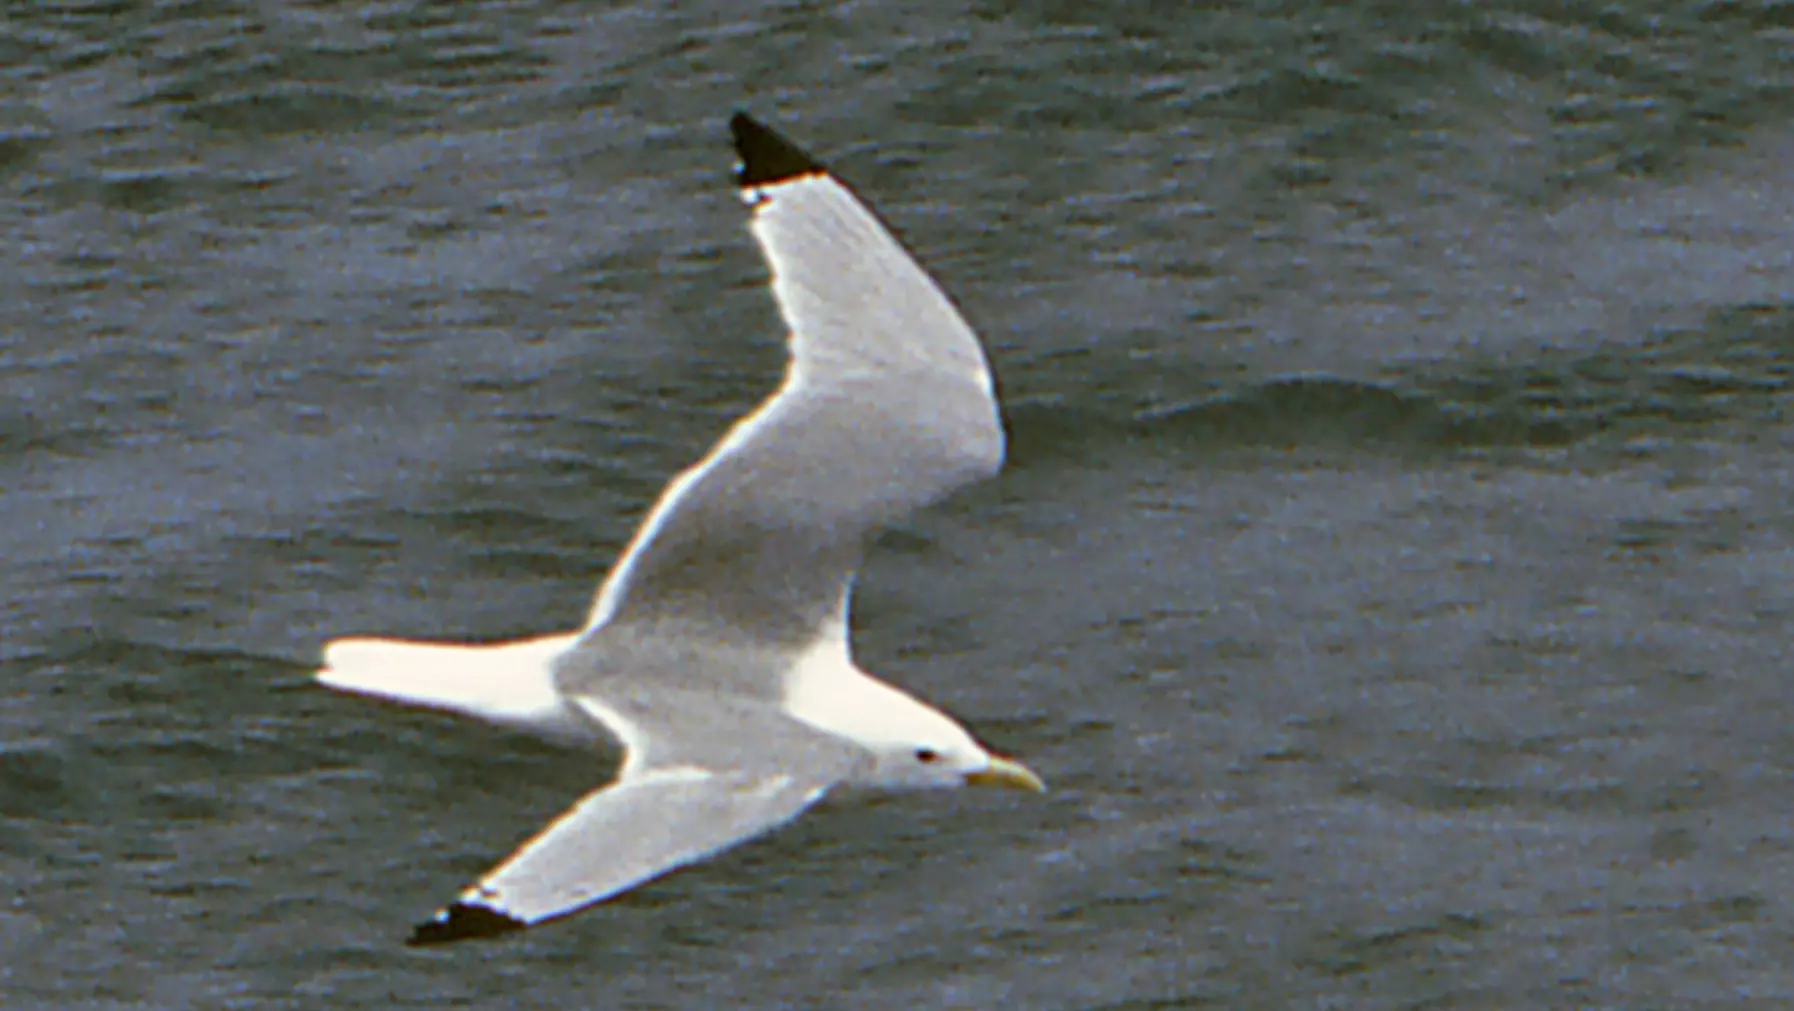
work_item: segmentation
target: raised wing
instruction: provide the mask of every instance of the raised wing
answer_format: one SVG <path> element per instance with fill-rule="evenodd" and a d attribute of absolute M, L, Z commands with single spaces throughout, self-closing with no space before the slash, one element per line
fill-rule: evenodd
<path fill-rule="evenodd" d="M 1001 467 L 1004 439 L 990 372 L 977 338 L 953 305 L 901 245 L 847 187 L 794 145 L 743 114 L 732 121 L 744 193 L 754 204 L 752 229 L 770 263 L 773 292 L 790 330 L 791 365 L 778 392 L 735 426 L 705 459 L 672 482 L 600 591 L 587 630 L 608 624 L 684 628 L 700 622 L 716 634 L 784 647 L 844 634 L 841 620 L 847 589 L 865 541 L 877 528 Z"/>

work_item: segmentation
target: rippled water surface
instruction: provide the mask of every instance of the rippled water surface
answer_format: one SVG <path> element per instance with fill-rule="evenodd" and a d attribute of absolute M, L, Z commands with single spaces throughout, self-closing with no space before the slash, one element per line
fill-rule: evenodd
<path fill-rule="evenodd" d="M 152 3 L 9 3 L 0 17 L 0 871 L 0 1003 L 8 1008 L 474 1006 L 650 1008 L 1745 1007 L 1794 1001 L 1791 627 L 1794 319 L 1794 19 L 1777 3 L 1465 4 L 759 5 Z M 985 333 L 1008 404 L 1010 469 L 885 538 L 863 577 L 855 614 L 861 662 L 952 711 L 1054 783 L 1047 796 L 908 797 L 827 807 L 786 830 L 564 923 L 492 944 L 407 950 L 408 927 L 609 772 L 603 760 L 451 719 L 341 699 L 308 683 L 322 641 L 355 632 L 485 640 L 568 628 L 660 486 L 777 382 L 781 328 L 728 174 L 727 115 L 747 107 L 832 161 L 901 231 Z"/>

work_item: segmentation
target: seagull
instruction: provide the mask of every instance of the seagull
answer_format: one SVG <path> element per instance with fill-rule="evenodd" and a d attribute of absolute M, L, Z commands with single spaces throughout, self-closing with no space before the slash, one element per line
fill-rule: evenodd
<path fill-rule="evenodd" d="M 621 745 L 625 755 L 615 779 L 588 794 L 412 932 L 407 944 L 424 945 L 496 936 L 561 918 L 783 825 L 840 787 L 901 791 L 987 785 L 1042 792 L 1043 780 L 1020 762 L 988 751 L 955 719 L 859 669 L 851 657 L 848 612 L 852 582 L 870 541 L 881 528 L 1001 469 L 1005 440 L 992 376 L 979 340 L 952 302 L 852 190 L 802 148 L 743 112 L 731 119 L 740 185 L 788 333 L 788 367 L 777 391 L 733 426 L 707 456 L 670 482 L 599 590 L 585 626 L 577 632 L 489 646 L 344 637 L 327 643 L 318 680 L 332 689 L 469 716 L 564 742 Z"/>

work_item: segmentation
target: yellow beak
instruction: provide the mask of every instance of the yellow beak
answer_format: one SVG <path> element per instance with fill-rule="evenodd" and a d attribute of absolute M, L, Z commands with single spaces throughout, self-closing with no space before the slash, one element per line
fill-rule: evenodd
<path fill-rule="evenodd" d="M 1034 792 L 1045 792 L 1046 786 L 1040 777 L 1021 763 L 1001 756 L 991 755 L 988 767 L 984 770 L 966 775 L 967 785 L 1003 787 Z"/>

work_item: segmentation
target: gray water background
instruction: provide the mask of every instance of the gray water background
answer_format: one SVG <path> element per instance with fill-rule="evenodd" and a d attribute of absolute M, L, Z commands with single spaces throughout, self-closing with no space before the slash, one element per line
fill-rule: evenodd
<path fill-rule="evenodd" d="M 1776 1006 L 1793 999 L 1794 738 L 1787 649 L 1794 568 L 1788 376 L 1794 353 L 1794 15 L 1780 3 L 757 4 L 13 2 L 0 16 L 0 1005 L 7 1007 L 1667 1008 Z M 901 231 L 985 335 L 1009 406 L 1010 469 L 886 538 L 861 579 L 855 619 L 861 662 L 953 712 L 1053 782 L 1045 797 L 967 794 L 845 805 L 564 923 L 494 944 L 407 950 L 407 928 L 607 773 L 603 763 L 486 727 L 336 697 L 307 683 L 323 640 L 356 632 L 483 640 L 568 629 L 659 487 L 777 382 L 782 334 L 730 177 L 725 119 L 740 107 L 764 117 L 837 166 Z"/>

